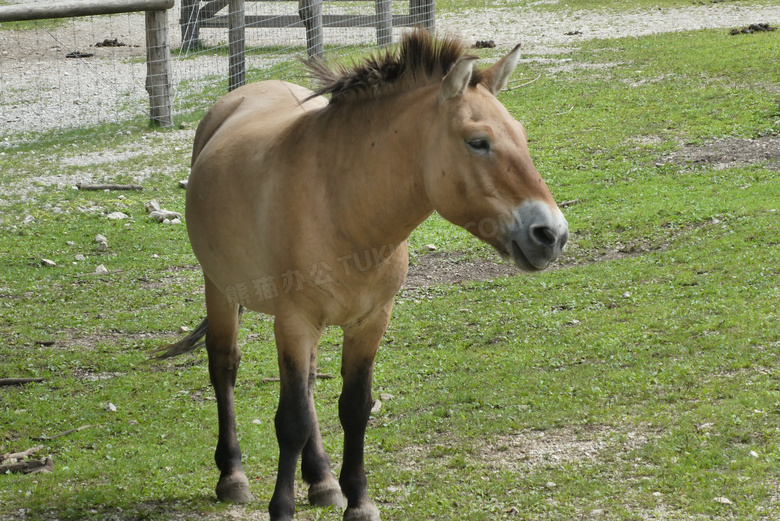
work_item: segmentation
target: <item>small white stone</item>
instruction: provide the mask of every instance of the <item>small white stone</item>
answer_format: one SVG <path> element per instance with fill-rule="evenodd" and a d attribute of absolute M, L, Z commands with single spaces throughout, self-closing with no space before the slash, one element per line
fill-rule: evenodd
<path fill-rule="evenodd" d="M 252 420 L 252 423 L 256 425 L 261 425 L 262 423 L 263 422 L 259 419 L 256 419 Z"/>
<path fill-rule="evenodd" d="M 105 405 L 104 409 L 109 412 L 115 412 L 117 411 L 117 407 L 112 403 L 110 402 Z"/>
<path fill-rule="evenodd" d="M 159 204 L 156 200 L 152 200 L 147 203 L 146 203 L 145 207 L 148 214 L 149 213 L 156 211 L 160 211 L 161 208 Z"/>
<path fill-rule="evenodd" d="M 754 458 L 758 458 L 759 456 L 759 454 L 755 451 L 751 450 L 749 453 L 749 456 Z"/>
<path fill-rule="evenodd" d="M 175 218 L 170 221 L 170 224 L 177 225 L 182 224 L 182 222 L 180 219 L 176 218 Z"/>
<path fill-rule="evenodd" d="M 714 503 L 715 502 L 726 505 L 733 505 L 732 501 L 725 497 L 717 497 L 713 498 Z"/>
<path fill-rule="evenodd" d="M 188 185 L 188 180 L 180 180 L 178 183 L 179 188 L 186 189 Z"/>
<path fill-rule="evenodd" d="M 97 234 L 94 239 L 95 244 L 96 243 L 107 242 L 107 238 L 101 234 Z"/>
<path fill-rule="evenodd" d="M 82 254 L 79 254 L 75 255 L 75 260 L 78 261 L 83 261 L 85 260 L 85 256 Z"/>
<path fill-rule="evenodd" d="M 163 219 L 162 223 L 165 224 L 169 224 L 167 225 L 171 224 L 171 220 L 166 218 L 167 219 Z"/>
<path fill-rule="evenodd" d="M 423 248 L 424 250 L 431 251 L 436 251 L 437 249 L 437 247 L 433 244 L 426 244 Z"/>
<path fill-rule="evenodd" d="M 372 415 L 373 414 L 377 413 L 381 410 L 382 404 L 381 400 L 375 400 L 371 410 Z"/>
<path fill-rule="evenodd" d="M 553 489 L 557 487 L 557 483 L 551 481 L 547 481 L 549 482 L 546 482 L 545 487 L 549 489 Z"/>
<path fill-rule="evenodd" d="M 149 213 L 149 217 L 159 222 L 163 222 L 165 220 L 170 220 L 176 218 L 181 219 L 182 217 L 181 213 L 165 210 L 156 210 Z"/>
<path fill-rule="evenodd" d="M 52 261 L 53 260 L 43 258 L 41 261 L 42 266 L 47 267 L 55 267 L 57 266 L 56 262 Z"/>
<path fill-rule="evenodd" d="M 98 251 L 106 251 L 108 246 L 106 241 L 103 241 L 98 243 L 98 248 L 97 246 Z"/>
<path fill-rule="evenodd" d="M 101 264 L 95 269 L 94 273 L 97 274 L 105 274 L 109 272 L 109 270 L 102 264 Z"/>
<path fill-rule="evenodd" d="M 190 331 L 190 328 L 186 326 L 181 326 L 178 331 L 180 332 L 178 333 L 186 333 Z"/>
<path fill-rule="evenodd" d="M 109 219 L 116 220 L 120 220 L 129 218 L 130 217 L 126 214 L 122 212 L 112 212 L 105 216 Z"/>
<path fill-rule="evenodd" d="M 393 395 L 389 393 L 381 393 L 380 395 L 380 399 L 383 401 L 391 401 L 393 398 L 394 400 L 394 395 Z"/>
<path fill-rule="evenodd" d="M 631 297 L 631 293 L 627 291 L 625 292 L 624 292 L 622 296 L 624 297 L 622 298 L 629 298 Z"/>

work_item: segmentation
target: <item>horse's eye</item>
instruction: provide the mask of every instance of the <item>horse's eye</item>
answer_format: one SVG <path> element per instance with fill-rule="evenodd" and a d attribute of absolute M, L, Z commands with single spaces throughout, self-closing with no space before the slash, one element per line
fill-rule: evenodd
<path fill-rule="evenodd" d="M 478 138 L 472 139 L 466 141 L 467 145 L 473 152 L 484 155 L 490 152 L 491 146 L 490 141 L 486 138 Z"/>

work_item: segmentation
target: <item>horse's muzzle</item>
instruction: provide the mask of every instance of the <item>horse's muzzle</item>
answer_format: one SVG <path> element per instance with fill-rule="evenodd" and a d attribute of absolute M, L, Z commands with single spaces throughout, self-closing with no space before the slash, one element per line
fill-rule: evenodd
<path fill-rule="evenodd" d="M 568 223 L 559 209 L 537 200 L 529 200 L 520 205 L 513 213 L 513 219 L 506 228 L 504 238 L 504 245 L 514 263 L 517 267 L 526 271 L 534 271 L 546 269 L 563 251 L 568 239 Z"/>

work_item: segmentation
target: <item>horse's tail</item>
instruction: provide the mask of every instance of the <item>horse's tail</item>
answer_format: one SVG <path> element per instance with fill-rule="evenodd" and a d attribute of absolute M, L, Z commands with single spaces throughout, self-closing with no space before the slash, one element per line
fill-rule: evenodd
<path fill-rule="evenodd" d="M 208 331 L 208 318 L 204 318 L 197 328 L 184 338 L 178 342 L 159 348 L 151 350 L 150 354 L 155 355 L 157 359 L 164 359 L 179 356 L 188 353 L 206 344 L 205 341 L 201 341 L 206 335 Z M 243 306 L 238 306 L 239 321 L 244 312 Z"/>
<path fill-rule="evenodd" d="M 156 358 L 161 359 L 175 357 L 192 351 L 204 345 L 206 343 L 200 340 L 208 333 L 208 319 L 205 317 L 198 327 L 184 338 L 178 342 L 152 350 L 151 354 L 156 356 Z"/>

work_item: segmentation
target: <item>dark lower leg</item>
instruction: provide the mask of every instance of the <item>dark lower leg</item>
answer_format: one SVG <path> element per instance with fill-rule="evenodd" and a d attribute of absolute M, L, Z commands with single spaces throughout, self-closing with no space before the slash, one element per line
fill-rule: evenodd
<path fill-rule="evenodd" d="M 210 378 L 214 389 L 217 402 L 219 428 L 218 441 L 215 453 L 215 461 L 220 473 L 220 478 L 216 488 L 217 498 L 222 501 L 243 503 L 252 499 L 247 480 L 241 465 L 241 452 L 237 437 L 234 404 L 234 390 L 241 354 L 237 344 L 237 338 L 240 310 L 230 305 L 219 290 L 208 277 L 204 277 L 206 302 L 208 315 L 208 330 L 206 334 L 206 346 L 208 353 Z"/>
<path fill-rule="evenodd" d="M 371 391 L 373 372 L 374 358 L 389 319 L 392 303 L 389 304 L 355 329 L 345 330 L 342 365 L 343 388 L 339 403 L 339 416 L 344 432 L 344 459 L 339 480 L 342 490 L 348 501 L 348 507 L 344 516 L 345 521 L 380 521 L 379 512 L 368 496 L 364 460 L 365 433 L 372 405 L 372 395 Z"/>
<path fill-rule="evenodd" d="M 366 428 L 370 413 L 372 402 L 371 395 L 372 367 L 370 363 L 354 373 L 350 379 L 345 379 L 341 396 L 339 402 L 339 415 L 344 431 L 344 459 L 339 482 L 348 501 L 349 508 L 356 508 L 369 501 L 366 488 L 367 485 L 364 466 L 364 443 Z"/>
<path fill-rule="evenodd" d="M 275 419 L 276 433 L 279 446 L 279 461 L 276 485 L 272 499 L 269 506 L 269 512 L 272 520 L 286 520 L 291 519 L 295 511 L 294 496 L 295 488 L 295 477 L 298 458 L 310 436 L 313 426 L 313 422 L 308 405 L 306 383 L 299 381 L 286 382 L 282 376 L 282 389 L 278 408 Z"/>
<path fill-rule="evenodd" d="M 310 504 L 317 506 L 334 506 L 338 508 L 344 508 L 346 504 L 339 484 L 332 472 L 330 462 L 323 446 L 317 418 L 314 400 L 314 391 L 316 383 L 317 360 L 316 362 L 316 351 L 311 358 L 308 382 L 308 396 L 309 406 L 313 422 L 311 434 L 303 449 L 301 467 L 303 480 L 310 486 L 308 496 Z"/>
<path fill-rule="evenodd" d="M 241 451 L 237 436 L 234 402 L 234 390 L 238 367 L 241 355 L 235 352 L 233 356 L 225 356 L 212 347 L 209 357 L 209 367 L 212 384 L 214 388 L 217 402 L 219 428 L 218 441 L 215 453 L 215 461 L 220 473 L 220 478 L 216 490 L 218 499 L 222 501 L 242 503 L 251 500 L 252 496 L 248 488 L 248 483 L 241 465 Z M 207 343 L 214 345 L 215 341 L 207 338 Z"/>

